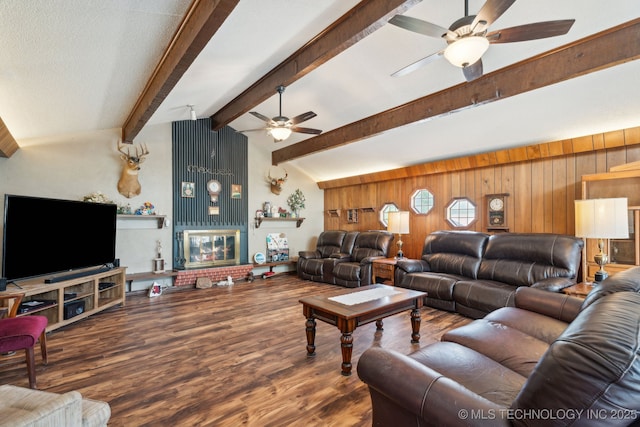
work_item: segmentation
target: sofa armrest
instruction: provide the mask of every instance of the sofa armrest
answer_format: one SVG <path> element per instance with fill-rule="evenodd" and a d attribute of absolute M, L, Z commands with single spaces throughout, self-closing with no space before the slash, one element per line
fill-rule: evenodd
<path fill-rule="evenodd" d="M 357 365 L 357 371 L 360 378 L 365 383 L 381 397 L 392 402 L 391 407 L 398 406 L 424 420 L 428 420 L 433 425 L 461 426 L 476 425 L 511 425 L 507 419 L 507 408 L 498 405 L 474 393 L 453 380 L 442 375 L 436 371 L 403 354 L 378 347 L 371 347 L 362 354 Z M 485 419 L 474 419 L 473 413 L 479 418 L 478 414 L 483 414 Z M 374 417 L 373 424 L 376 424 L 376 407 L 373 408 Z M 394 416 L 386 413 L 387 418 Z"/>
<path fill-rule="evenodd" d="M 574 285 L 575 281 L 569 278 L 563 277 L 554 277 L 546 279 L 537 282 L 530 286 L 534 288 L 554 292 L 561 292 L 565 288 Z"/>
<path fill-rule="evenodd" d="M 347 253 L 343 253 L 335 252 L 337 253 L 332 253 L 329 258 L 336 259 L 343 261 L 348 261 L 351 259 L 351 255 Z"/>
<path fill-rule="evenodd" d="M 402 270 L 407 273 L 430 271 L 429 265 L 426 261 L 422 260 L 413 259 L 409 259 L 403 258 L 405 259 L 399 259 L 396 264 L 396 268 Z"/>
<path fill-rule="evenodd" d="M 319 251 L 299 251 L 299 257 L 305 259 L 316 259 L 321 258 Z"/>
<path fill-rule="evenodd" d="M 385 259 L 385 256 L 369 256 L 371 257 L 366 257 L 361 260 L 360 263 L 362 265 L 368 265 L 372 264 L 374 260 L 379 259 Z"/>
<path fill-rule="evenodd" d="M 569 323 L 575 318 L 580 311 L 583 301 L 582 299 L 561 293 L 547 292 L 549 291 L 527 287 L 520 287 L 516 290 L 515 301 L 516 307 L 541 314 Z"/>

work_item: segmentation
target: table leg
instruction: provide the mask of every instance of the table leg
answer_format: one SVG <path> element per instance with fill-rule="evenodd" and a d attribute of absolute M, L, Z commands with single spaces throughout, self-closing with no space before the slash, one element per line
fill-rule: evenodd
<path fill-rule="evenodd" d="M 343 361 L 341 366 L 342 370 L 341 372 L 343 376 L 350 376 L 352 367 L 351 361 L 353 345 L 353 337 L 351 332 L 346 332 L 341 334 L 341 345 L 342 355 Z"/>
<path fill-rule="evenodd" d="M 382 319 L 378 319 L 377 321 L 376 319 L 376 329 L 380 331 L 384 330 L 383 329 L 383 321 Z"/>
<path fill-rule="evenodd" d="M 420 332 L 419 334 L 421 320 L 420 309 L 413 309 L 411 313 L 411 324 L 412 328 L 411 343 L 419 343 L 420 337 Z"/>
<path fill-rule="evenodd" d="M 307 346 L 306 345 L 307 352 L 307 356 L 315 356 L 315 343 L 316 325 L 316 320 L 312 317 L 307 319 L 305 324 L 306 328 Z"/>

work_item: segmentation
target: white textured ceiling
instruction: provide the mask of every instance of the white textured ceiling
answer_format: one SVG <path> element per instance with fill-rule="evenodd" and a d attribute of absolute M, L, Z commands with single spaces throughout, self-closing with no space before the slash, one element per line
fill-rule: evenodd
<path fill-rule="evenodd" d="M 189 1 L 157 0 L 0 0 L 0 116 L 21 147 L 54 136 L 121 127 L 189 6 Z M 635 61 L 549 87 L 394 130 L 346 146 L 290 161 L 317 181 L 400 167 L 444 158 L 595 133 L 640 125 L 640 61 Z M 212 115 L 357 3 L 353 0 L 242 0 L 150 120 L 150 124 L 189 119 L 187 104 L 193 104 L 200 118 Z M 463 82 L 462 72 L 441 59 L 401 78 L 389 77 L 392 72 L 443 47 L 443 42 L 386 25 L 287 88 L 283 96 L 283 114 L 290 117 L 311 110 L 319 115 L 302 125 L 327 131 Z M 485 74 L 640 16 L 639 0 L 544 0 L 534 1 L 519 0 L 491 26 L 492 30 L 538 21 L 573 18 L 577 20 L 568 35 L 542 40 L 491 46 L 483 58 Z M 405 13 L 446 27 L 464 14 L 464 1 L 424 0 Z M 246 133 L 253 147 L 269 152 L 310 137 L 297 133 L 283 143 L 276 144 L 263 132 Z M 278 99 L 274 89 L 274 96 L 253 109 L 271 118 L 278 114 Z M 263 123 L 246 113 L 230 124 L 237 130 L 258 128 Z M 468 0 L 471 15 L 482 7 L 484 0 Z"/>

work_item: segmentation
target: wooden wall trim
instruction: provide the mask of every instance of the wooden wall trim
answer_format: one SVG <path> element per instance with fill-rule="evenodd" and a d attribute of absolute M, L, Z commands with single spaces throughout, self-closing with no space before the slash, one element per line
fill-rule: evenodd
<path fill-rule="evenodd" d="M 0 157 L 4 157 L 8 158 L 12 156 L 19 148 L 18 144 L 1 118 L 0 119 Z"/>
<path fill-rule="evenodd" d="M 610 132 L 544 143 L 448 159 L 385 171 L 319 182 L 317 184 L 320 189 L 327 189 L 399 179 L 457 171 L 474 169 L 489 166 L 507 164 L 579 153 L 591 152 L 611 148 L 640 144 L 640 127 L 634 127 Z"/>

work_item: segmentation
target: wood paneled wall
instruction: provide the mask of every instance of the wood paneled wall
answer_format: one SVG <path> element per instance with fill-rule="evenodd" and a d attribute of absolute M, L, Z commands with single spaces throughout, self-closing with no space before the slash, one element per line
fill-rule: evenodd
<path fill-rule="evenodd" d="M 386 228 L 379 222 L 379 210 L 385 203 L 393 202 L 402 210 L 411 211 L 410 234 L 402 237 L 405 256 L 419 259 L 425 236 L 434 230 L 453 229 L 445 219 L 445 206 L 455 197 L 467 197 L 475 203 L 478 210 L 478 220 L 468 229 L 476 231 L 486 231 L 486 215 L 485 194 L 509 193 L 507 207 L 510 232 L 546 232 L 574 234 L 574 200 L 580 197 L 582 175 L 609 171 L 610 167 L 640 160 L 640 127 L 558 142 L 564 147 L 562 151 L 552 150 L 540 150 L 541 145 L 512 149 L 516 152 L 534 153 L 528 160 L 513 156 L 516 160 L 474 167 L 473 156 L 440 162 L 436 166 L 422 165 L 416 168 L 433 172 L 415 173 L 416 167 L 374 174 L 368 175 L 358 183 L 345 184 L 349 179 L 356 183 L 359 177 L 349 178 L 333 183 L 327 182 L 319 184 L 325 191 L 325 229 L 365 230 Z M 410 199 L 413 192 L 421 188 L 427 188 L 435 197 L 435 207 L 426 215 L 417 215 L 411 210 Z M 346 209 L 374 207 L 376 212 L 358 211 L 358 223 L 347 223 Z M 340 217 L 329 216 L 328 210 L 340 210 Z M 485 154 L 481 157 L 499 157 L 494 153 Z"/>

